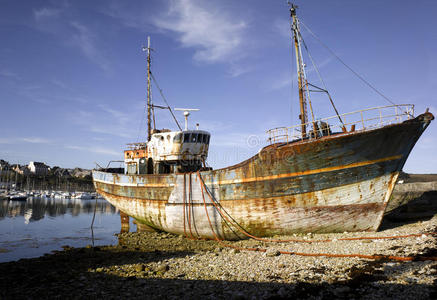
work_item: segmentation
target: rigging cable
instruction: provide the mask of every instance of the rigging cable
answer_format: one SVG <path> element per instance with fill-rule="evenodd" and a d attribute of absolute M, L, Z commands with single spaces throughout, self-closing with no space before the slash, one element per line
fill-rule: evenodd
<path fill-rule="evenodd" d="M 383 94 L 360 75 L 349 66 L 338 56 L 324 43 L 320 40 L 320 38 L 313 33 L 303 22 L 301 22 L 302 24 L 309 33 L 325 48 L 337 59 L 347 68 L 362 81 L 369 87 L 386 100 L 393 105 L 397 105 L 396 104 Z"/>
<path fill-rule="evenodd" d="M 318 68 L 313 59 L 305 42 L 300 32 L 299 33 L 300 37 L 305 49 L 306 49 L 308 55 L 317 74 L 324 88 L 324 90 L 327 94 L 332 106 L 333 106 L 334 109 L 336 114 L 340 121 L 344 128 L 344 126 L 345 126 L 333 101 L 329 93 L 325 83 L 320 73 Z"/>
<path fill-rule="evenodd" d="M 166 103 L 167 107 L 169 110 L 180 131 L 182 131 L 182 129 L 177 120 L 171 108 L 166 100 L 162 91 L 157 82 L 157 81 L 154 76 L 152 72 L 150 72 L 151 77 L 160 93 L 161 96 L 165 103 Z"/>
<path fill-rule="evenodd" d="M 152 89 L 150 92 L 150 102 L 152 111 L 153 125 L 154 130 L 156 130 L 155 114 L 154 106 L 153 104 Z"/>

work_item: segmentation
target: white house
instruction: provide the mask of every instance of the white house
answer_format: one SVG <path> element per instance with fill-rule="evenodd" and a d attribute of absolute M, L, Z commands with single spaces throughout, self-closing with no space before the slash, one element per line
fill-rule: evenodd
<path fill-rule="evenodd" d="M 30 171 L 32 173 L 39 176 L 42 175 L 47 175 L 49 170 L 49 167 L 43 163 L 41 162 L 35 162 L 31 161 L 28 166 L 28 168 Z"/>

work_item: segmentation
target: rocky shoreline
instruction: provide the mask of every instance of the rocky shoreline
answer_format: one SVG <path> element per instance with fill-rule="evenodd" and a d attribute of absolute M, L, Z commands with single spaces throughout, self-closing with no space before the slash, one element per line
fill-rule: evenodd
<path fill-rule="evenodd" d="M 114 246 L 75 248 L 65 246 L 63 251 L 55 251 L 42 257 L 0 264 L 0 299 L 65 298 L 109 298 L 146 297 L 150 299 L 279 299 L 296 298 L 301 299 L 346 298 L 351 299 L 394 298 L 398 299 L 437 298 L 437 261 L 427 260 L 421 262 L 420 257 L 437 257 L 436 237 L 428 234 L 437 231 L 437 215 L 429 220 L 406 224 L 384 222 L 380 231 L 375 233 L 310 234 L 276 238 L 287 238 L 313 241 L 332 238 L 332 242 L 297 243 L 270 243 L 248 240 L 225 243 L 234 247 L 267 249 L 267 252 L 244 251 L 224 246 L 216 241 L 194 240 L 165 233 L 123 233 L 118 235 L 119 243 Z M 279 254 L 279 250 L 308 253 L 323 253 L 410 256 L 415 257 L 414 261 L 403 262 L 381 259 L 375 260 L 352 258 L 311 257 Z M 341 238 L 394 236 L 420 233 L 419 236 L 395 239 L 342 241 Z"/>

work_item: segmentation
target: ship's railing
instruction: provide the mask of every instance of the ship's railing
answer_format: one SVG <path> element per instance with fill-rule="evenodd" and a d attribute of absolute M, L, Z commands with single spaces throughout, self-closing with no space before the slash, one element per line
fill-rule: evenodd
<path fill-rule="evenodd" d="M 302 134 L 303 125 L 301 124 L 289 127 L 280 127 L 268 130 L 268 142 L 272 144 L 280 142 L 287 142 L 303 140 L 308 140 L 340 133 L 348 133 L 378 128 L 388 125 L 400 123 L 406 120 L 414 118 L 414 105 L 410 104 L 402 104 L 400 105 L 393 105 L 370 108 L 334 116 L 322 119 L 304 124 L 306 128 L 306 134 Z M 338 119 L 341 118 L 342 122 Z"/>
<path fill-rule="evenodd" d="M 128 143 L 127 146 L 128 150 L 142 150 L 146 149 L 146 147 L 145 142 L 141 142 L 143 143 Z"/>

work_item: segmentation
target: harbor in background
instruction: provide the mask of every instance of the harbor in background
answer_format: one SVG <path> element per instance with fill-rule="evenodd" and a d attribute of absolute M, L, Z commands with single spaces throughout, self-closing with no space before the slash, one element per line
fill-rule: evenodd
<path fill-rule="evenodd" d="M 68 247 L 84 247 L 88 245 L 108 245 L 115 244 L 117 240 L 115 234 L 120 232 L 120 220 L 119 211 L 106 201 L 102 199 L 87 200 L 51 198 L 30 198 L 25 201 L 0 200 L 0 262 L 12 261 L 24 258 L 38 257 L 50 252 Z M 95 217 L 92 230 L 91 225 L 95 212 Z"/>

